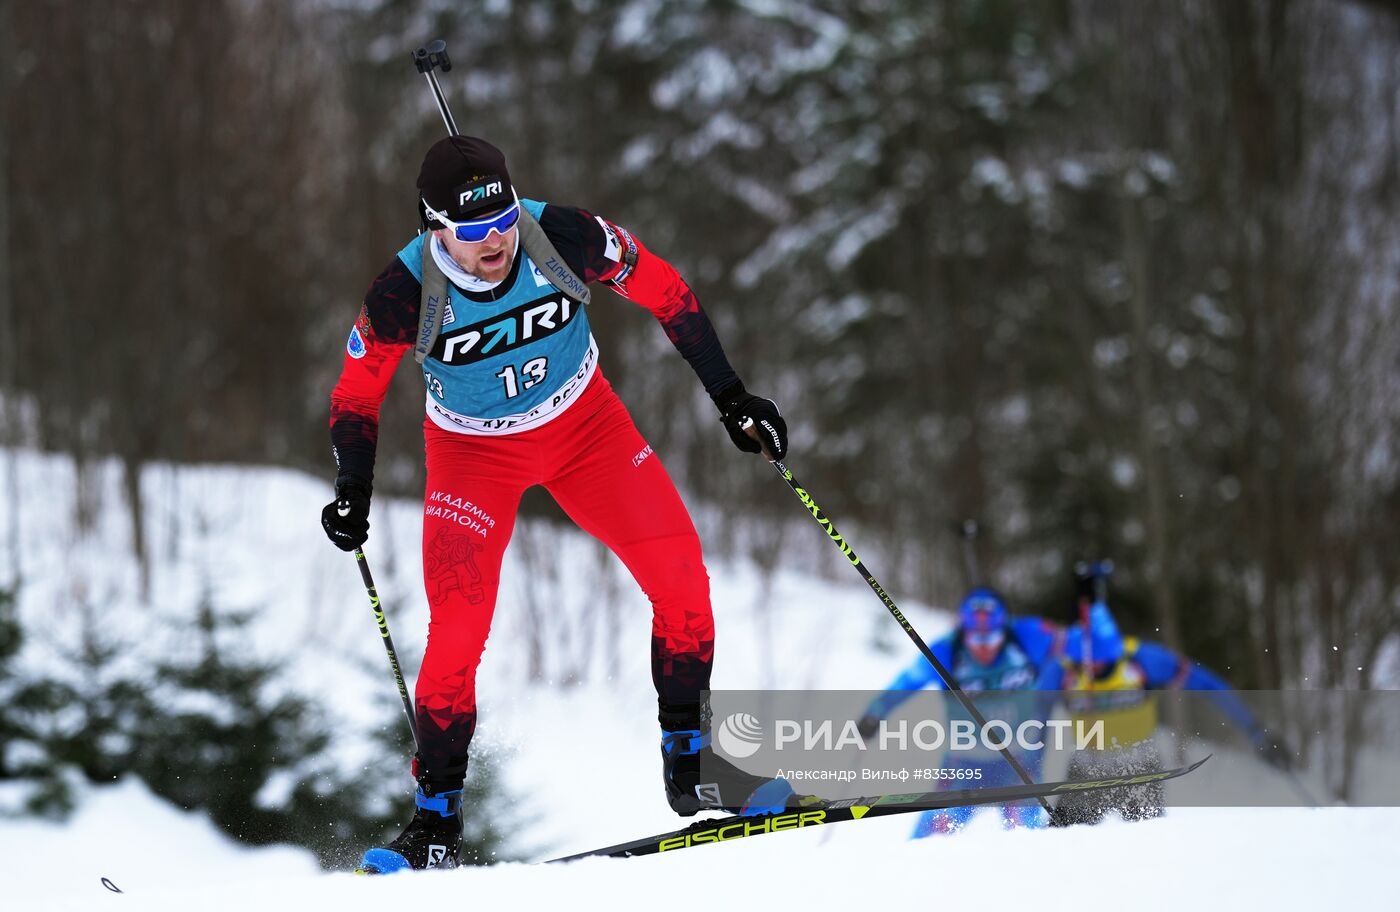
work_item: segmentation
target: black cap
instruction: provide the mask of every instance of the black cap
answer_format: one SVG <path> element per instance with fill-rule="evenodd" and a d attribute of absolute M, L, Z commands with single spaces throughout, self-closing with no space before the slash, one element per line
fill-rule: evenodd
<path fill-rule="evenodd" d="M 503 152 L 479 137 L 455 136 L 442 139 L 433 145 L 424 157 L 416 185 L 422 198 L 433 208 L 446 213 L 453 221 L 464 221 L 504 208 L 515 200 Z"/>

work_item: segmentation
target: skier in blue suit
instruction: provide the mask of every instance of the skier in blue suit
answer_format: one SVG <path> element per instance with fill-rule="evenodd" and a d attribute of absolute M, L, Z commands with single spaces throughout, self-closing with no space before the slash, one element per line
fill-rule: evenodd
<path fill-rule="evenodd" d="M 930 645 L 931 652 L 949 669 L 958 685 L 966 691 L 1054 690 L 1063 674 L 1058 659 L 1063 643 L 1064 629 L 1041 618 L 1010 618 L 1003 596 L 989 587 L 975 587 L 967 593 L 960 604 L 958 628 Z M 858 727 L 867 740 L 896 707 L 924 688 L 943 689 L 945 685 L 927 659 L 920 654 L 867 709 Z M 965 770 L 974 775 L 954 787 L 989 787 L 1020 784 L 1015 771 L 998 752 L 989 750 L 946 755 L 943 767 Z M 971 818 L 975 808 L 959 807 L 926 812 L 919 818 L 912 838 L 957 831 Z M 1045 814 L 1037 804 L 1006 805 L 1001 810 L 1006 828 L 1045 826 Z M 1032 775 L 1039 771 L 1039 751 L 1020 758 Z M 1025 714 L 1025 706 L 1015 706 L 1010 713 L 995 713 L 998 718 Z"/>

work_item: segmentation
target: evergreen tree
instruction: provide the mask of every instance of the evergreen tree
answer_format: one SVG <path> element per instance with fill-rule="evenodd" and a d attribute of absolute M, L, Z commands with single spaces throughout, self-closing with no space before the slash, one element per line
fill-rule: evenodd
<path fill-rule="evenodd" d="M 71 785 L 75 777 L 67 774 L 71 768 L 53 760 L 49 739 L 51 728 L 48 721 L 70 704 L 72 690 L 47 676 L 23 675 L 18 667 L 24 644 L 24 633 L 17 614 L 17 592 L 12 589 L 0 589 L 0 781 L 20 782 L 29 785 L 19 806 L 6 809 L 12 812 L 60 818 L 72 810 L 74 802 Z"/>
<path fill-rule="evenodd" d="M 188 626 L 176 637 L 184 649 L 173 649 L 147 675 L 132 667 L 130 645 L 112 638 L 89 610 L 78 647 L 54 677 L 19 677 L 14 666 L 24 644 L 13 593 L 0 589 L 0 779 L 30 784 L 21 812 L 62 818 L 81 800 L 81 790 L 129 775 L 139 776 L 157 795 L 184 809 L 206 812 L 214 823 L 248 845 L 290 843 L 311 848 L 325 865 L 345 867 L 357 861 L 362 850 L 402 824 L 408 802 L 406 789 L 379 776 L 342 772 L 330 761 L 331 729 L 310 699 L 287 692 L 275 663 L 248 657 L 247 628 L 253 613 L 218 610 L 208 594 L 198 603 Z M 505 805 L 494 769 L 485 761 L 476 763 L 467 789 L 468 827 L 462 856 L 472 864 L 501 860 L 500 805 Z M 412 749 L 398 724 L 385 755 L 406 756 Z M 395 718 L 398 706 L 384 705 L 385 718 Z"/>
<path fill-rule="evenodd" d="M 181 807 L 205 810 L 217 824 L 249 844 L 292 843 L 311 847 L 327 865 L 345 866 L 357 860 L 364 847 L 403 823 L 406 801 L 390 797 L 398 790 L 382 776 L 347 776 L 337 771 L 325 755 L 331 742 L 329 727 L 309 700 L 283 691 L 274 664 L 246 657 L 247 627 L 253 612 L 217 612 L 207 597 L 198 607 L 190 637 L 191 655 L 162 662 L 156 669 L 152 690 L 160 709 L 136 735 L 146 749 L 131 758 L 131 768 L 159 794 Z M 478 820 L 464 841 L 464 857 L 484 863 L 495 860 L 501 842 L 498 829 L 485 820 Z M 469 809 L 487 806 L 498 785 L 490 769 L 483 765 L 468 788 Z"/>

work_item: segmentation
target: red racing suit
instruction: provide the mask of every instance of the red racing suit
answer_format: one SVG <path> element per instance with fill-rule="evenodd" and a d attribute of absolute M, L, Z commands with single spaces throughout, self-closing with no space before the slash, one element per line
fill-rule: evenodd
<path fill-rule="evenodd" d="M 475 673 L 486 642 L 495 605 L 502 561 L 523 491 L 542 484 L 579 526 L 603 542 L 624 562 L 653 605 L 651 673 L 663 709 L 695 705 L 708 687 L 715 641 L 708 580 L 695 528 L 660 460 L 641 435 L 600 369 L 594 369 L 560 413 L 519 432 L 470 433 L 425 419 L 427 478 L 422 536 L 424 581 L 431 614 L 426 649 L 416 688 L 416 710 L 420 741 L 416 773 L 441 784 L 461 783 L 477 718 Z M 697 298 L 671 265 L 652 254 L 626 231 L 583 210 L 547 204 L 538 219 L 562 257 L 584 282 L 604 282 L 652 312 L 713 397 L 739 383 Z M 372 283 L 351 336 L 340 378 L 331 396 L 330 433 L 341 478 L 372 484 L 379 409 L 395 368 L 417 335 L 421 285 L 409 263 L 397 256 Z M 448 295 L 460 311 L 482 305 L 530 280 L 529 258 L 518 248 L 511 275 L 494 289 L 472 292 L 452 284 Z M 455 368 L 430 356 L 424 365 L 441 377 Z M 617 252 L 630 244 L 638 250 L 635 265 L 627 268 Z M 433 375 L 426 371 L 430 411 L 433 405 Z"/>

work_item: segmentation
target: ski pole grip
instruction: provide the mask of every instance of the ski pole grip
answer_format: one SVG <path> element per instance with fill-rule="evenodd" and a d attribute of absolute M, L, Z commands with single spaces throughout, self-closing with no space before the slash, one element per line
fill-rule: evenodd
<path fill-rule="evenodd" d="M 1094 562 L 1080 561 L 1075 564 L 1074 571 L 1077 578 L 1081 580 L 1100 579 L 1112 576 L 1114 572 L 1114 562 L 1109 559 L 1103 559 Z"/>
<path fill-rule="evenodd" d="M 413 60 L 418 71 L 423 74 L 431 73 L 433 69 L 440 66 L 444 72 L 450 71 L 452 65 L 446 49 L 446 44 L 444 40 L 438 39 L 416 49 L 413 53 Z"/>
<path fill-rule="evenodd" d="M 755 423 L 752 418 L 746 418 L 740 427 L 745 434 L 759 444 L 762 455 L 771 463 L 776 461 L 766 444 L 766 442 L 759 434 L 755 428 Z"/>

